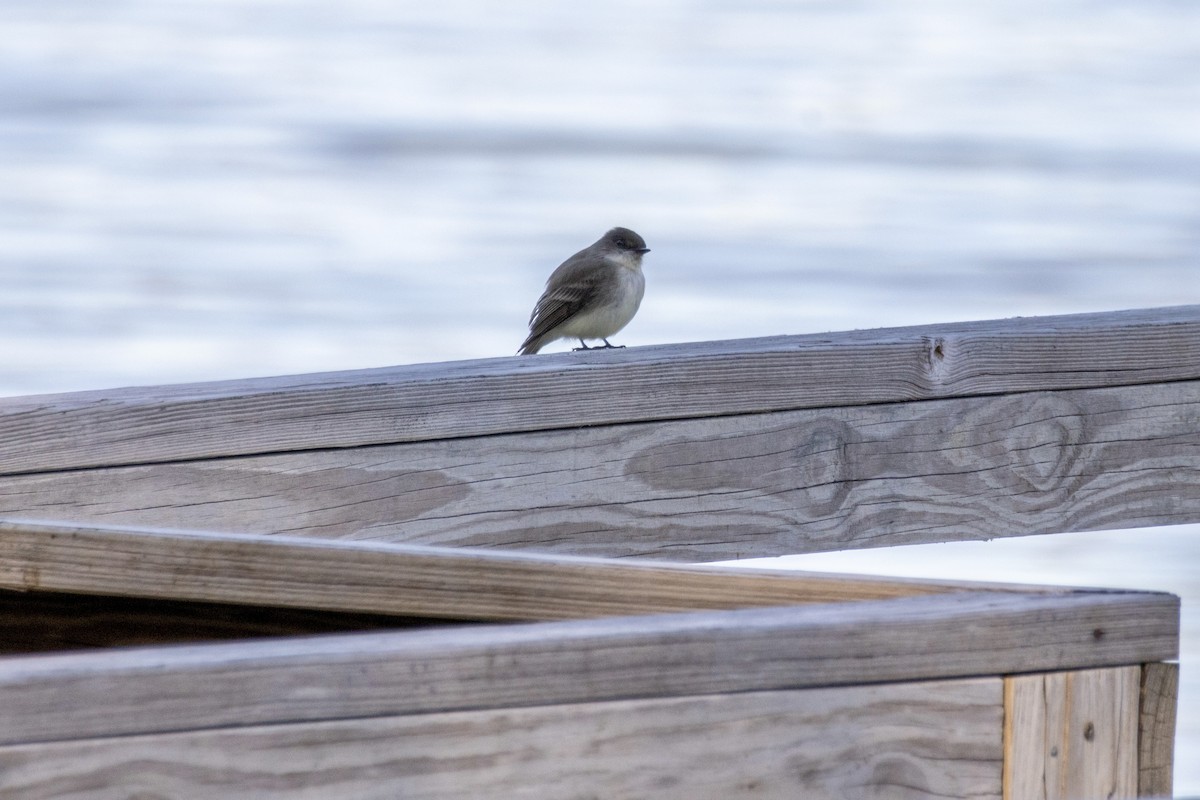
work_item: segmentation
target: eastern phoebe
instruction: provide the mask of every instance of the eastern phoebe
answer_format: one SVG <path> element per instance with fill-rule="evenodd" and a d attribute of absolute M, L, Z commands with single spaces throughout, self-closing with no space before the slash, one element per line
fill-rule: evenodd
<path fill-rule="evenodd" d="M 613 348 L 607 338 L 622 330 L 637 312 L 644 293 L 644 276 L 641 270 L 642 256 L 649 251 L 640 235 L 626 228 L 618 227 L 609 231 L 592 245 L 570 257 L 553 272 L 531 315 L 529 335 L 519 349 L 519 354 L 535 354 L 548 343 L 562 338 L 579 338 L 582 349 L 589 349 L 584 339 L 602 339 L 605 348 Z"/>

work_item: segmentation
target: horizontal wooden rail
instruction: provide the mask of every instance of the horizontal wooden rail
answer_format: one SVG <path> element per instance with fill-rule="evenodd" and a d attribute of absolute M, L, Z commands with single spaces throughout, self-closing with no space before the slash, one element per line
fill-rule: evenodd
<path fill-rule="evenodd" d="M 1178 598 L 1160 593 L 1080 591 L 1058 594 L 961 592 L 886 600 L 505 625 L 342 635 L 0 659 L 0 745 L 6 744 L 258 724 L 307 722 L 469 709 L 506 708 L 650 697 L 673 697 L 1114 666 L 1172 659 L 1178 654 Z"/>
<path fill-rule="evenodd" d="M 0 746 L 0 800 L 160 797 L 219 800 L 252 796 L 257 800 L 336 800 L 350 798 L 418 798 L 422 800 L 565 798 L 654 798 L 658 800 L 783 800 L 839 800 L 868 797 L 1001 799 L 1002 784 L 999 733 L 1002 722 L 1000 677 L 890 684 L 508 708 L 198 730 L 148 737 L 133 736 Z"/>
<path fill-rule="evenodd" d="M 1173 383 L 766 413 L 310 452 L 0 477 L 0 516 L 128 525 L 378 540 L 418 544 L 517 549 L 612 557 L 638 556 L 683 561 L 728 559 L 864 547 L 1200 521 L 1200 380 Z"/>
<path fill-rule="evenodd" d="M 1169 308 L 637 348 L 629 350 L 457 362 L 327 374 L 0 399 L 0 474 L 203 459 L 226 456 L 302 451 L 654 421 L 1036 391 L 1093 388 L 1200 379 L 1200 305 Z"/>

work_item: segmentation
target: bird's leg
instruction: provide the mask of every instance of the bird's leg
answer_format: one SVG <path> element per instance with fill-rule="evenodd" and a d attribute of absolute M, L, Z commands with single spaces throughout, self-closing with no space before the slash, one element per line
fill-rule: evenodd
<path fill-rule="evenodd" d="M 596 349 L 620 349 L 626 347 L 623 345 L 614 346 L 605 338 L 601 338 L 604 343 L 603 347 L 598 346 L 588 347 L 583 339 L 580 339 L 581 347 L 573 348 L 573 351 L 589 350 Z"/>

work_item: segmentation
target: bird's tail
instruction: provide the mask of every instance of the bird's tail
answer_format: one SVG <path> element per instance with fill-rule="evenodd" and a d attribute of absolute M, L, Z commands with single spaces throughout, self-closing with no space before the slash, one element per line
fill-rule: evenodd
<path fill-rule="evenodd" d="M 522 355 L 537 354 L 546 343 L 543 337 L 538 337 L 532 334 L 522 343 L 517 354 Z"/>

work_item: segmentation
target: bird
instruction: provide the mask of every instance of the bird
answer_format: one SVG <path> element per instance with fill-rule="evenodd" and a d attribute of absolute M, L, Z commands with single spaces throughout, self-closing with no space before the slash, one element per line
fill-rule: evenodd
<path fill-rule="evenodd" d="M 535 354 L 547 344 L 560 339 L 578 338 L 581 345 L 577 350 L 615 348 L 607 339 L 624 328 L 636 314 L 644 294 L 645 282 L 641 267 L 643 255 L 650 251 L 642 237 L 628 228 L 614 227 L 594 243 L 565 260 L 551 275 L 530 317 L 530 333 L 518 350 L 519 355 Z M 604 341 L 604 346 L 587 347 L 586 339 Z"/>

